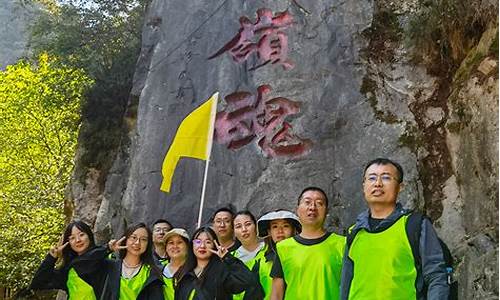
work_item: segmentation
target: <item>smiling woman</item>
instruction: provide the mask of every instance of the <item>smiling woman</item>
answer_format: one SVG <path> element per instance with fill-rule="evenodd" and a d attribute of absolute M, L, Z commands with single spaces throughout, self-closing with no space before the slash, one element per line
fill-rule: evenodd
<path fill-rule="evenodd" d="M 119 299 L 135 299 L 142 300 L 163 299 L 162 280 L 162 275 L 160 270 L 154 261 L 152 251 L 153 246 L 152 239 L 152 233 L 144 223 L 139 223 L 126 229 L 125 236 L 120 240 L 122 245 L 114 248 L 120 250 L 120 259 L 109 263 L 109 276 L 102 299 L 118 300 Z"/>
<path fill-rule="evenodd" d="M 106 274 L 106 263 L 105 258 L 108 253 L 107 247 L 96 247 L 93 234 L 89 226 L 81 221 L 72 221 L 66 228 L 62 238 L 57 245 L 51 247 L 48 254 L 37 271 L 33 279 L 31 286 L 32 289 L 62 289 L 66 291 L 71 299 L 77 295 L 79 299 L 96 299 L 96 295 L 101 295 Z M 55 268 L 55 264 L 58 259 L 63 260 L 59 268 Z"/>
<path fill-rule="evenodd" d="M 233 294 L 240 293 L 250 287 L 258 284 L 257 280 L 241 261 L 235 258 L 229 253 L 227 248 L 219 245 L 215 232 L 209 227 L 201 227 L 194 232 L 191 242 L 193 248 L 186 262 L 180 271 L 180 278 L 175 296 L 175 300 L 216 300 L 231 300 Z"/>

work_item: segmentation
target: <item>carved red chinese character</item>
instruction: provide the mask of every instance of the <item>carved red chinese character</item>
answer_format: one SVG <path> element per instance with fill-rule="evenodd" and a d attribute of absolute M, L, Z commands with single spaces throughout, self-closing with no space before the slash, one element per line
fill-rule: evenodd
<path fill-rule="evenodd" d="M 249 70 L 254 70 L 269 63 L 274 64 L 280 64 L 285 69 L 289 69 L 293 67 L 293 63 L 288 58 L 288 38 L 286 34 L 283 30 L 289 27 L 293 24 L 293 16 L 287 11 L 277 13 L 273 16 L 272 10 L 266 8 L 257 9 L 257 20 L 253 24 L 248 17 L 244 16 L 240 17 L 240 28 L 238 34 L 208 59 L 212 59 L 228 51 L 234 61 L 238 63 L 245 62 L 254 52 L 257 57 L 257 64 Z"/>
<path fill-rule="evenodd" d="M 215 125 L 215 138 L 216 142 L 227 145 L 228 148 L 235 150 L 247 145 L 256 139 L 258 140 L 258 145 L 267 156 L 272 157 L 282 156 L 293 157 L 298 157 L 307 154 L 310 150 L 312 146 L 312 142 L 307 139 L 302 139 L 292 132 L 293 129 L 291 124 L 285 121 L 286 117 L 292 115 L 297 114 L 300 110 L 300 103 L 288 99 L 283 97 L 278 97 L 267 100 L 266 99 L 272 88 L 268 85 L 262 85 L 258 87 L 256 96 L 248 92 L 235 92 L 226 96 L 225 98 L 227 105 L 226 109 L 217 114 Z"/>

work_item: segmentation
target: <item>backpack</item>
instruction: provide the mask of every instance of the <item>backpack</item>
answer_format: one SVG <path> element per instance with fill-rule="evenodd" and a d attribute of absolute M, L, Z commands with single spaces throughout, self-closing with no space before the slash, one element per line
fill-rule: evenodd
<path fill-rule="evenodd" d="M 426 216 L 418 212 L 411 212 L 407 220 L 406 229 L 407 235 L 412 251 L 417 272 L 422 273 L 421 259 L 419 251 L 422 222 Z M 438 237 L 439 242 L 441 246 L 447 271 L 447 281 L 450 287 L 450 291 L 448 300 L 458 300 L 458 282 L 453 277 L 453 257 L 447 245 Z M 426 299 L 427 286 L 417 288 L 418 299 Z"/>

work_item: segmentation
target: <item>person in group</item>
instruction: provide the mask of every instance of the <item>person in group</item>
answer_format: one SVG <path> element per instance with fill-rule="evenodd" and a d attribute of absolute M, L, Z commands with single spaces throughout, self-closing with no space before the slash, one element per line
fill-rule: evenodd
<path fill-rule="evenodd" d="M 259 240 L 257 233 L 256 218 L 247 210 L 236 212 L 233 222 L 234 232 L 236 238 L 242 245 L 231 254 L 242 261 L 252 271 L 256 262 L 256 257 L 260 257 L 259 253 L 264 253 L 265 243 Z M 262 288 L 259 284 L 249 288 L 242 293 L 236 295 L 232 298 L 236 300 L 243 299 L 256 300 L 263 299 L 264 293 Z M 255 271 L 256 280 L 258 280 L 258 271 Z"/>
<path fill-rule="evenodd" d="M 166 253 L 166 241 L 165 237 L 166 233 L 172 229 L 172 225 L 168 221 L 164 219 L 157 219 L 153 224 L 152 228 L 153 236 L 154 252 L 153 254 L 155 259 L 157 259 L 160 264 L 164 265 L 168 263 L 168 257 Z"/>
<path fill-rule="evenodd" d="M 127 228 L 125 232 L 125 237 L 121 239 L 121 245 L 118 247 L 119 251 L 119 259 L 109 261 L 109 277 L 106 284 L 103 299 L 111 300 L 126 299 L 149 300 L 159 300 L 164 299 L 162 273 L 159 267 L 153 257 L 153 251 L 152 234 L 148 227 L 143 223 L 138 223 Z"/>
<path fill-rule="evenodd" d="M 258 235 L 261 238 L 265 238 L 266 247 L 264 251 L 259 252 L 255 259 L 256 263 L 252 269 L 253 272 L 257 272 L 259 275 L 259 280 L 265 294 L 265 300 L 269 300 L 271 296 L 272 277 L 270 275 L 273 262 L 276 256 L 276 243 L 296 235 L 301 232 L 301 226 L 298 217 L 293 213 L 286 210 L 280 209 L 265 214 L 257 221 Z"/>
<path fill-rule="evenodd" d="M 192 236 L 192 255 L 188 255 L 188 259 L 180 271 L 179 277 L 180 279 L 176 287 L 175 300 L 228 300 L 232 299 L 232 295 L 243 292 L 245 289 L 258 284 L 257 280 L 250 270 L 239 260 L 228 254 L 228 249 L 218 243 L 216 234 L 210 227 L 204 226 L 196 230 Z"/>
<path fill-rule="evenodd" d="M 70 299 L 92 300 L 100 297 L 103 290 L 106 274 L 106 261 L 105 259 L 109 252 L 108 247 L 96 247 L 93 234 L 89 225 L 79 220 L 75 220 L 68 224 L 65 230 L 62 238 L 57 245 L 52 247 L 39 268 L 35 274 L 30 287 L 32 289 L 61 289 L 66 291 Z M 58 259 L 62 260 L 61 265 L 57 268 L 54 267 Z"/>
<path fill-rule="evenodd" d="M 191 245 L 189 241 L 189 236 L 186 230 L 181 228 L 173 228 L 165 235 L 166 245 L 166 251 L 169 258 L 169 262 L 165 266 L 163 270 L 163 279 L 165 284 L 164 289 L 164 294 L 165 300 L 174 300 L 175 294 L 175 286 L 178 282 L 180 273 L 179 271 L 186 261 L 189 253 L 192 252 Z"/>
<path fill-rule="evenodd" d="M 230 207 L 221 207 L 215 211 L 211 219 L 212 223 L 212 227 L 216 234 L 221 246 L 226 248 L 231 253 L 233 252 L 241 246 L 241 244 L 234 236 L 233 226 L 234 212 Z"/>
<path fill-rule="evenodd" d="M 277 243 L 276 248 L 276 258 L 271 269 L 272 285 L 271 300 L 288 299 L 286 300 L 297 299 L 333 300 L 339 299 L 341 268 L 345 242 L 345 237 L 326 231 L 324 227 L 328 206 L 328 199 L 326 193 L 318 187 L 307 187 L 301 193 L 298 199 L 297 213 L 302 227 L 301 233 L 293 237 Z"/>
<path fill-rule="evenodd" d="M 403 187 L 403 169 L 397 162 L 384 158 L 378 158 L 367 163 L 363 173 L 363 191 L 368 209 L 359 215 L 355 224 L 351 227 L 344 256 L 341 289 L 341 299 L 348 299 L 352 300 L 361 299 L 385 300 L 398 299 L 448 299 L 449 287 L 447 283 L 447 276 L 442 248 L 435 231 L 427 218 L 422 221 L 418 251 L 421 259 L 422 273 L 417 272 L 412 250 L 406 230 L 406 224 L 411 214 L 410 210 L 403 209 L 401 204 L 397 202 L 398 195 Z M 427 286 L 425 293 L 419 288 Z"/>

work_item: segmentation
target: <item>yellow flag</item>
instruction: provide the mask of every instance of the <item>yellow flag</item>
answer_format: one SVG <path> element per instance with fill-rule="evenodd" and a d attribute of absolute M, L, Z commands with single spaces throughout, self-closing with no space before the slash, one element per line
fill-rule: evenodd
<path fill-rule="evenodd" d="M 215 93 L 212 97 L 188 115 L 180 124 L 176 134 L 163 162 L 162 169 L 163 180 L 160 189 L 165 192 L 170 192 L 171 183 L 176 166 L 181 157 L 189 157 L 204 160 L 209 159 L 211 150 L 216 109 L 218 93 Z"/>

